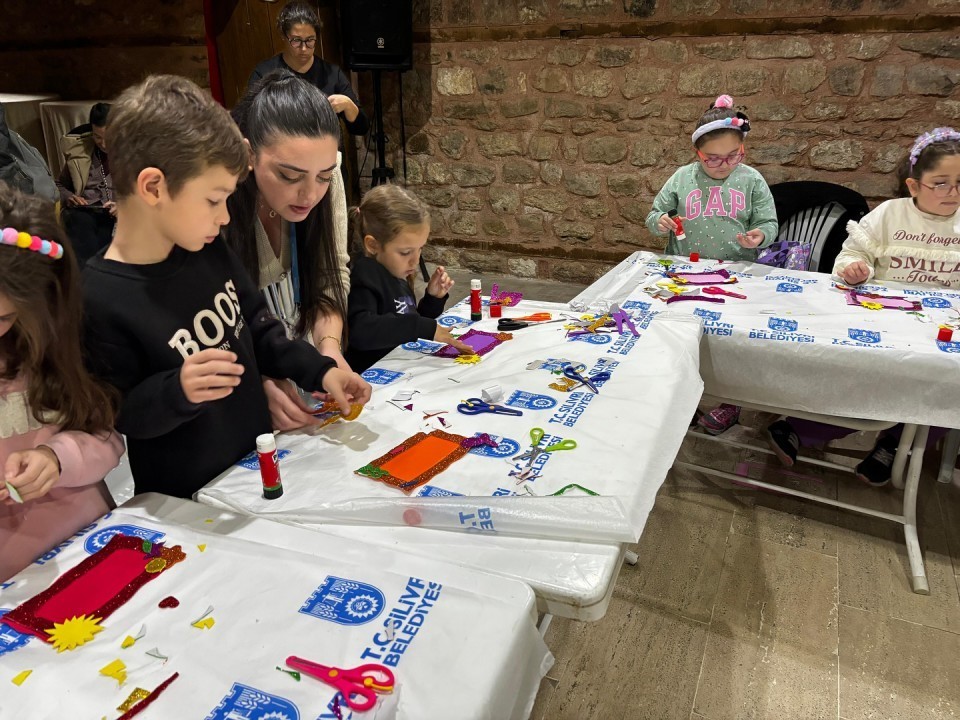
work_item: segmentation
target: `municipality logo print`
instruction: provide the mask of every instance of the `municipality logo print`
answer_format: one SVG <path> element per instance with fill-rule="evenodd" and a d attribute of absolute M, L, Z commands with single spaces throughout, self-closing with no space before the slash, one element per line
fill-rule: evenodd
<path fill-rule="evenodd" d="M 389 384 L 401 378 L 406 373 L 373 367 L 361 373 L 361 377 L 368 382 L 372 384 L 383 385 Z"/>
<path fill-rule="evenodd" d="M 260 467 L 258 453 L 255 451 L 247 455 L 235 464 L 237 465 L 251 471 L 259 471 Z M 279 449 L 277 452 L 277 457 L 278 461 L 290 455 L 291 451 L 287 449 Z"/>
<path fill-rule="evenodd" d="M 104 528 L 90 535 L 85 541 L 84 548 L 89 554 L 93 554 L 106 546 L 114 536 L 120 534 L 153 542 L 158 542 L 164 537 L 165 533 L 147 528 L 126 524 L 121 524 Z"/>
<path fill-rule="evenodd" d="M 424 354 L 432 354 L 444 346 L 444 344 L 425 340 L 417 340 L 417 341 L 406 343 L 401 346 L 403 349 Z"/>
<path fill-rule="evenodd" d="M 719 321 L 721 317 L 721 313 L 712 311 L 705 310 L 701 308 L 694 309 L 694 315 L 698 316 L 702 318 L 706 321 L 714 322 Z"/>
<path fill-rule="evenodd" d="M 591 334 L 580 335 L 567 338 L 571 341 L 575 341 L 586 342 L 591 344 L 600 345 L 611 343 L 611 333 L 601 333 L 595 334 L 589 333 Z"/>
<path fill-rule="evenodd" d="M 848 335 L 852 340 L 863 343 L 875 344 L 880 342 L 881 336 L 879 332 L 850 328 L 848 331 Z"/>
<path fill-rule="evenodd" d="M 802 293 L 804 288 L 800 285 L 793 283 L 785 283 L 779 283 L 776 288 L 776 292 L 785 293 Z"/>
<path fill-rule="evenodd" d="M 0 656 L 18 649 L 26 644 L 32 636 L 15 630 L 7 625 L 2 624 L 2 618 L 10 609 L 0 609 Z"/>
<path fill-rule="evenodd" d="M 286 699 L 239 683 L 234 683 L 231 689 L 216 708 L 204 720 L 300 720 L 299 710 L 293 703 Z"/>
<path fill-rule="evenodd" d="M 549 396 L 518 390 L 513 392 L 505 402 L 506 405 L 518 408 L 537 410 L 542 410 L 551 409 L 557 405 L 557 401 Z"/>
<path fill-rule="evenodd" d="M 381 614 L 385 605 L 384 595 L 378 588 L 363 582 L 328 575 L 323 583 L 315 590 L 299 610 L 300 613 L 343 625 L 360 625 L 371 621 Z"/>
<path fill-rule="evenodd" d="M 771 330 L 787 332 L 795 332 L 798 328 L 798 321 L 775 317 L 769 319 L 768 326 Z"/>
<path fill-rule="evenodd" d="M 928 308 L 951 308 L 951 303 L 947 299 L 939 297 L 931 296 L 929 297 L 923 297 L 921 301 L 922 306 Z"/>

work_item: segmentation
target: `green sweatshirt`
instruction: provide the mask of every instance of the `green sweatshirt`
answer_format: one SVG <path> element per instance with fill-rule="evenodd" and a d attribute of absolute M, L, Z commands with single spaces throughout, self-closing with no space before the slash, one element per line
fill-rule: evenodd
<path fill-rule="evenodd" d="M 699 252 L 701 257 L 710 259 L 754 261 L 759 248 L 768 246 L 777 238 L 778 226 L 773 197 L 763 177 L 754 168 L 741 164 L 724 180 L 713 179 L 705 173 L 698 161 L 680 168 L 670 177 L 654 200 L 653 208 L 646 218 L 646 225 L 654 235 L 663 236 L 656 224 L 660 216 L 673 210 L 686 219 L 683 223 L 686 238 L 679 242 L 672 231 L 665 252 L 675 255 L 687 255 L 694 251 Z M 758 248 L 742 248 L 737 241 L 736 234 L 759 228 L 764 234 L 764 240 Z"/>

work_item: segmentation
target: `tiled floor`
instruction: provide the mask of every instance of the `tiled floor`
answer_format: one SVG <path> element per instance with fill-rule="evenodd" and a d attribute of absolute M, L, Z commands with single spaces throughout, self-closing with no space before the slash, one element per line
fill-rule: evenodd
<path fill-rule="evenodd" d="M 685 470 L 673 470 L 665 482 L 638 546 L 639 564 L 623 568 L 607 615 L 596 624 L 554 619 L 546 638 L 557 662 L 543 682 L 532 716 L 535 720 L 908 720 L 960 718 L 960 489 L 933 480 L 939 453 L 930 452 L 919 498 L 920 531 L 931 594 L 923 597 L 911 592 L 901 528 L 891 523 L 743 487 Z M 798 479 L 765 464 L 765 456 L 689 438 L 680 451 L 683 459 L 765 478 L 826 496 L 894 510 L 902 495 L 892 488 L 867 488 L 848 476 L 822 471 L 811 479 Z M 484 278 L 485 291 L 493 280 L 536 299 L 566 301 L 581 289 L 577 286 L 507 278 Z M 854 436 L 830 453 L 830 459 L 852 465 L 872 443 L 871 436 Z M 744 413 L 744 425 L 729 432 L 751 436 L 770 418 Z M 464 295 L 471 273 L 454 272 Z"/>

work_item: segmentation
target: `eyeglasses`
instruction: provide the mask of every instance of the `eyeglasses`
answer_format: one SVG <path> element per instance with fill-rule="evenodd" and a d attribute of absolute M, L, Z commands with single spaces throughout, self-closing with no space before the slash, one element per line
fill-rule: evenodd
<path fill-rule="evenodd" d="M 941 198 L 945 198 L 949 196 L 952 190 L 956 190 L 959 196 L 960 194 L 960 183 L 937 183 L 933 185 L 928 185 L 924 183 L 920 182 L 920 185 L 932 191 L 935 197 Z"/>
<path fill-rule="evenodd" d="M 712 169 L 718 168 L 724 165 L 728 165 L 732 167 L 738 165 L 746 155 L 742 144 L 737 151 L 724 157 L 707 156 L 698 149 L 697 154 L 701 161 L 708 167 Z"/>
<path fill-rule="evenodd" d="M 288 37 L 287 41 L 293 48 L 298 49 L 305 47 L 312 50 L 315 47 L 317 39 L 316 37 L 306 38 L 307 39 L 296 37 Z"/>

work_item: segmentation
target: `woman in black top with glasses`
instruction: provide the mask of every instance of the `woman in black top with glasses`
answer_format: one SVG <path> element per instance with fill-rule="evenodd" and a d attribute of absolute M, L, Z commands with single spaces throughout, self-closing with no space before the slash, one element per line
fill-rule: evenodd
<path fill-rule="evenodd" d="M 360 106 L 356 95 L 348 79 L 340 68 L 314 55 L 314 51 L 321 25 L 318 15 L 308 3 L 299 0 L 289 3 L 282 9 L 278 17 L 278 27 L 286 42 L 283 52 L 258 64 L 248 83 L 248 88 L 275 69 L 288 69 L 319 89 L 327 96 L 335 112 L 343 117 L 348 133 L 357 136 L 364 136 L 369 130 L 369 120 Z"/>

